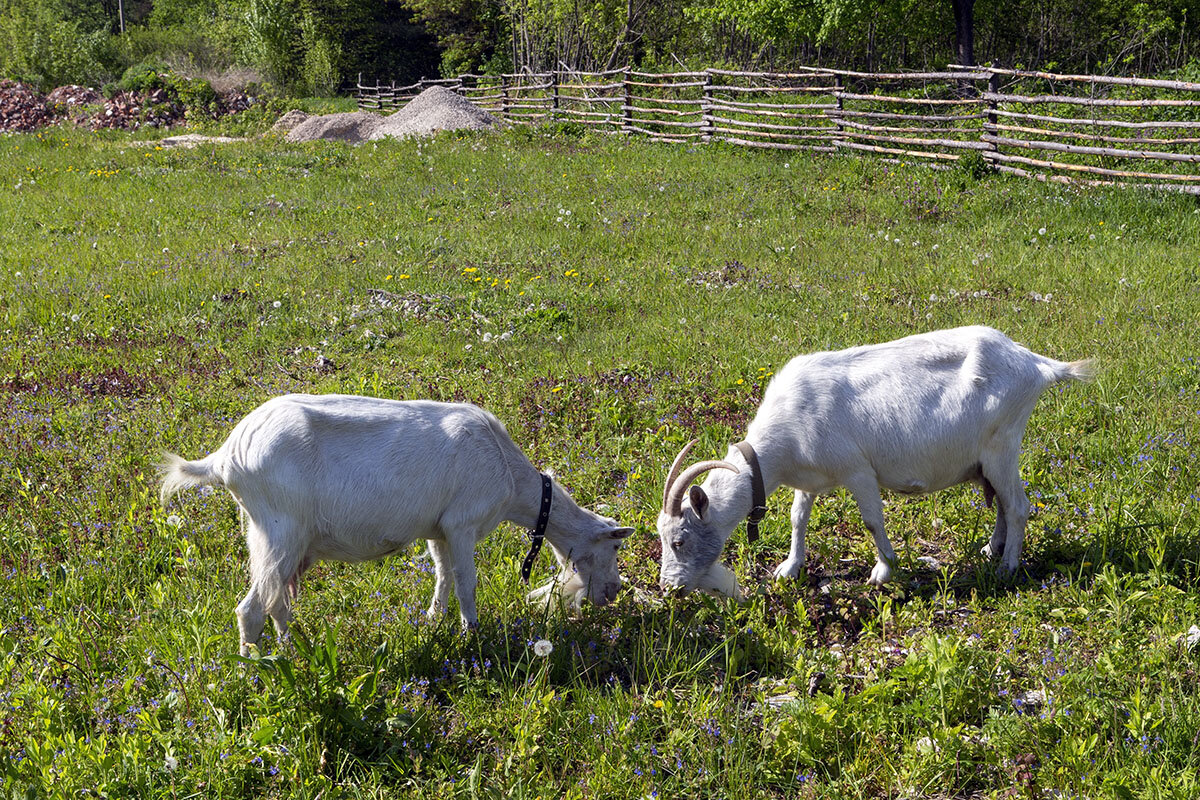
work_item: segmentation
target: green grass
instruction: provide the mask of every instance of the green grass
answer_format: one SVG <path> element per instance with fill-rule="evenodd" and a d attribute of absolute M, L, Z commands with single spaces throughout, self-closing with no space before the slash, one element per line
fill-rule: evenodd
<path fill-rule="evenodd" d="M 0 435 L 0 762 L 6 791 L 26 796 L 567 797 L 1197 797 L 1200 651 L 1187 648 L 1186 631 L 1200 622 L 1197 453 L 1200 206 L 1187 196 L 1075 189 L 852 159 L 765 154 L 714 146 L 693 150 L 614 139 L 547 138 L 530 131 L 360 145 L 286 145 L 272 138 L 236 146 L 163 151 L 120 134 L 48 133 L 0 138 L 0 388 L 6 413 Z M 290 642 L 264 636 L 264 659 L 239 662 L 233 608 L 246 589 L 245 558 L 234 503 L 225 493 L 185 494 L 174 508 L 159 509 L 152 463 L 163 448 L 195 458 L 217 447 L 238 418 L 271 396 L 291 390 L 475 401 L 495 412 L 538 466 L 553 469 L 579 500 L 638 528 L 621 558 L 631 586 L 615 605 L 562 620 L 525 605 L 518 570 L 525 534 L 506 524 L 479 546 L 481 628 L 469 634 L 421 619 L 433 581 L 418 553 L 366 565 L 320 564 L 307 576 Z M 1019 581 L 1004 586 L 977 552 L 993 523 L 977 492 L 965 486 L 919 500 L 891 498 L 885 513 L 902 562 L 897 581 L 880 591 L 865 586 L 874 551 L 851 500 L 840 493 L 818 500 L 810 528 L 809 580 L 772 586 L 768 574 L 787 552 L 789 495 L 776 493 L 755 546 L 736 532 L 725 555 L 749 591 L 743 605 L 696 596 L 667 604 L 657 591 L 655 520 L 666 466 L 684 441 L 699 435 L 698 457 L 716 457 L 741 436 L 771 374 L 793 355 L 969 323 L 993 324 L 1039 352 L 1067 360 L 1096 356 L 1098 381 L 1047 393 L 1030 420 L 1022 466 L 1035 507 Z M 537 638 L 554 643 L 549 658 L 532 655 Z M 534 580 L 551 574 L 543 555 Z"/>

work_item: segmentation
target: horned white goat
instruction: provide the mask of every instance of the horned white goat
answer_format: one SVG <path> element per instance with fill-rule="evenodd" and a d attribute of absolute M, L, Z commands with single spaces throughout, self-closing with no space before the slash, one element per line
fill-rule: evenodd
<path fill-rule="evenodd" d="M 632 530 L 579 507 L 556 482 L 546 484 L 495 416 L 473 405 L 419 401 L 405 402 L 354 396 L 292 394 L 271 399 L 241 419 L 219 450 L 195 462 L 165 453 L 161 465 L 163 502 L 188 485 L 224 485 L 241 508 L 249 554 L 250 590 L 237 608 L 243 653 L 258 640 L 269 614 L 279 633 L 285 632 L 302 573 L 317 560 L 364 561 L 396 553 L 419 539 L 427 539 L 436 572 L 429 616 L 444 613 L 453 584 L 464 626 L 477 624 L 475 544 L 505 520 L 533 529 L 542 507 L 543 486 L 552 486 L 545 535 L 562 569 L 557 578 L 530 598 L 555 593 L 577 603 L 585 598 L 600 606 L 613 600 L 618 590 L 617 549 Z"/>
<path fill-rule="evenodd" d="M 932 492 L 969 481 L 981 483 L 988 506 L 997 501 L 997 521 L 985 553 L 1001 560 L 1000 571 L 1009 575 L 1017 569 L 1030 508 L 1017 467 L 1021 441 L 1030 414 L 1043 390 L 1060 381 L 1090 379 L 1091 361 L 1061 362 L 1034 353 L 992 328 L 976 326 L 930 332 L 885 343 L 799 356 L 790 361 L 770 383 L 745 438 L 758 460 L 758 476 L 739 446 L 731 447 L 725 460 L 700 462 L 679 473 L 693 442 L 684 447 L 669 471 L 657 524 L 662 546 L 660 584 L 665 588 L 708 590 L 737 595 L 736 578 L 717 560 L 733 529 L 752 512 L 754 478 L 760 479 L 766 497 L 784 484 L 795 490 L 791 513 L 792 535 L 789 555 L 773 572 L 777 578 L 797 577 L 805 563 L 805 534 L 815 496 L 842 487 L 849 489 L 876 544 L 877 560 L 868 581 L 878 586 L 890 579 L 896 556 L 885 531 L 880 488 L 908 495 Z M 691 481 L 711 470 L 701 487 Z"/>

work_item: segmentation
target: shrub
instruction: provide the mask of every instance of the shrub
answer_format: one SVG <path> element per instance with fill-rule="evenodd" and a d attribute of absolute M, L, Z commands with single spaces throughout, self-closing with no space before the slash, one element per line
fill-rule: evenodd
<path fill-rule="evenodd" d="M 218 106 L 218 97 L 216 92 L 208 81 L 201 78 L 191 78 L 173 74 L 168 74 L 166 78 L 169 89 L 174 93 L 179 103 L 183 105 L 189 116 L 199 113 L 212 117 L 217 116 Z"/>
<path fill-rule="evenodd" d="M 129 66 L 116 84 L 121 90 L 146 92 L 168 87 L 167 77 L 168 69 L 164 64 L 156 62 L 144 62 Z"/>
<path fill-rule="evenodd" d="M 77 21 L 55 18 L 49 10 L 40 7 L 28 8 L 21 4 L 13 4 L 0 15 L 0 74 L 47 89 L 70 83 L 95 84 L 114 73 L 117 58 L 111 37 L 104 30 L 90 31 Z"/>
<path fill-rule="evenodd" d="M 978 150 L 971 150 L 961 155 L 956 165 L 956 169 L 959 174 L 971 180 L 977 181 L 994 172 L 994 167 Z"/>

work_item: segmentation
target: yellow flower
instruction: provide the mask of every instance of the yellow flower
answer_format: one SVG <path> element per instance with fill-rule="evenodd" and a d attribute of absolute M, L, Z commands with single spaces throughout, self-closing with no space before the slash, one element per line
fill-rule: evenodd
<path fill-rule="evenodd" d="M 551 390 L 551 393 L 556 393 L 561 391 L 562 387 L 560 387 L 562 386 L 556 387 Z"/>
<path fill-rule="evenodd" d="M 660 709 L 664 707 L 664 704 L 662 700 L 655 700 L 653 704 L 654 707 Z"/>

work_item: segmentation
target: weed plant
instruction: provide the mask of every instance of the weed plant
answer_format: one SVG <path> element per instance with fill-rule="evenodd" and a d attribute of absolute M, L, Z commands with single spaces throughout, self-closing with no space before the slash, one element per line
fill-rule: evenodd
<path fill-rule="evenodd" d="M 61 797 L 990 797 L 1193 798 L 1200 795 L 1197 561 L 1200 283 L 1198 205 L 1190 196 L 1068 187 L 869 161 L 517 131 L 398 142 L 284 144 L 275 136 L 233 146 L 168 149 L 123 134 L 58 131 L 0 138 L 0 505 L 0 768 L 6 794 Z M 224 491 L 187 493 L 170 509 L 158 507 L 153 462 L 164 448 L 196 458 L 216 448 L 241 416 L 273 395 L 294 391 L 474 401 L 495 412 L 538 467 L 553 469 L 578 500 L 638 528 L 621 558 L 629 586 L 615 605 L 563 619 L 527 605 L 517 570 L 527 539 L 507 524 L 480 544 L 480 628 L 423 618 L 433 579 L 420 551 L 368 564 L 319 564 L 306 576 L 290 640 L 265 635 L 259 655 L 239 660 L 233 610 L 247 585 L 236 507 Z M 666 602 L 657 590 L 655 523 L 666 466 L 684 442 L 699 436 L 698 457 L 720 457 L 742 434 L 771 376 L 793 355 L 965 324 L 993 324 L 1037 351 L 1068 360 L 1096 356 L 1098 381 L 1048 392 L 1030 421 L 1021 467 L 1034 508 L 1019 580 L 1006 586 L 979 554 L 994 519 L 970 486 L 919 499 L 888 498 L 886 517 L 902 558 L 897 580 L 879 591 L 864 584 L 875 556 L 852 501 L 840 492 L 817 501 L 805 580 L 771 585 L 770 570 L 787 553 L 789 495 L 776 493 L 755 545 L 736 532 L 725 555 L 749 592 L 744 604 L 698 596 Z M 534 580 L 552 574 L 544 555 Z"/>

